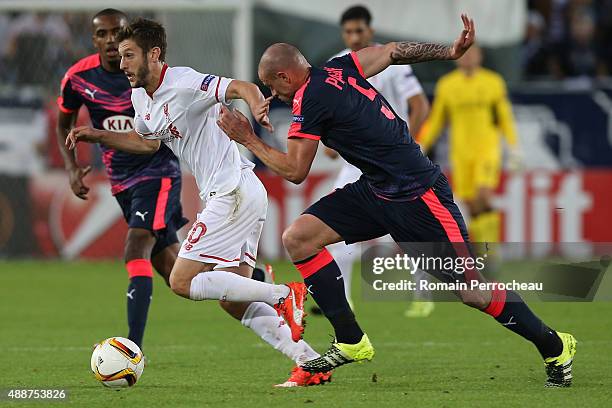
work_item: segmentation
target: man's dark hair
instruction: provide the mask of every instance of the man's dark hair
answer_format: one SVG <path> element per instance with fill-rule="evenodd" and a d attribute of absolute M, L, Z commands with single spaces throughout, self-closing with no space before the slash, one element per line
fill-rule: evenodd
<path fill-rule="evenodd" d="M 349 8 L 342 14 L 340 21 L 340 25 L 343 25 L 346 21 L 357 20 L 364 20 L 367 26 L 370 26 L 371 21 L 372 17 L 368 9 L 364 6 L 360 5 L 356 5 Z"/>
<path fill-rule="evenodd" d="M 152 20 L 141 18 L 137 18 L 119 32 L 116 38 L 117 43 L 126 40 L 131 39 L 142 49 L 144 53 L 148 53 L 153 47 L 160 47 L 160 60 L 165 62 L 166 48 L 167 50 L 166 33 L 164 27 L 159 23 Z"/>
<path fill-rule="evenodd" d="M 119 10 L 112 8 L 107 8 L 100 11 L 93 16 L 92 21 L 99 17 L 108 16 L 118 16 L 127 20 L 129 20 L 128 19 L 127 15 L 123 12 Z"/>

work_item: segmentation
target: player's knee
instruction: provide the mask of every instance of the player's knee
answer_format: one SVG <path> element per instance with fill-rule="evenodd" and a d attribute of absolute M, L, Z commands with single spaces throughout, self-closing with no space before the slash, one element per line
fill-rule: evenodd
<path fill-rule="evenodd" d="M 316 247 L 312 236 L 308 236 L 303 229 L 302 229 L 297 225 L 293 224 L 284 231 L 282 237 L 283 244 L 292 259 L 301 259 L 317 252 Z"/>
<path fill-rule="evenodd" d="M 301 243 L 301 234 L 298 228 L 291 224 L 282 234 L 282 239 L 283 245 L 289 253 L 290 255 L 298 250 Z"/>
<path fill-rule="evenodd" d="M 177 271 L 173 270 L 170 275 L 169 280 L 169 284 L 172 291 L 176 294 L 183 297 L 189 298 L 190 292 L 191 280 L 184 279 Z"/>
<path fill-rule="evenodd" d="M 169 282 L 171 290 L 176 293 L 176 289 L 177 291 L 179 287 L 179 280 L 175 273 L 173 272 L 172 271 L 169 277 Z"/>

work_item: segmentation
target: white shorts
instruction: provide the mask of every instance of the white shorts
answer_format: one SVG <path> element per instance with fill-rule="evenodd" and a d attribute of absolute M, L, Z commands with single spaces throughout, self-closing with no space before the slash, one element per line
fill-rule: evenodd
<path fill-rule="evenodd" d="M 255 266 L 257 255 L 258 244 L 267 213 L 267 193 L 264 186 L 251 169 L 243 169 L 238 187 L 232 192 L 222 196 L 209 198 L 203 211 L 197 215 L 197 219 L 182 244 L 178 256 L 183 258 L 206 263 L 216 264 L 215 268 L 235 267 L 244 261 L 251 266 Z"/>

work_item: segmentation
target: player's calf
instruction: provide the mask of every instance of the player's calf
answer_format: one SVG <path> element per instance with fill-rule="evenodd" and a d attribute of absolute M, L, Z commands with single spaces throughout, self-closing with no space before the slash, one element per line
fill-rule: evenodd
<path fill-rule="evenodd" d="M 479 310 L 483 310 L 490 304 L 491 300 L 491 291 L 485 291 L 476 289 L 472 290 L 459 291 L 458 294 L 462 302 L 466 305 Z"/>
<path fill-rule="evenodd" d="M 296 343 L 300 339 L 304 329 L 304 316 L 303 305 L 307 292 L 304 284 L 295 282 L 284 285 L 270 284 L 256 281 L 228 270 L 211 270 L 216 265 L 203 263 L 179 257 L 171 274 L 170 281 L 172 290 L 179 295 L 195 301 L 210 300 L 219 300 L 231 302 L 262 302 L 275 307 L 277 311 L 287 322 L 291 328 L 293 339 Z"/>
<path fill-rule="evenodd" d="M 326 245 L 338 242 L 342 239 L 337 233 L 317 217 L 309 214 L 303 214 L 283 233 L 283 243 L 301 274 L 309 292 L 313 297 L 334 328 L 337 340 L 342 343 L 353 344 L 358 343 L 364 334 L 358 324 L 346 298 L 342 274 L 332 255 L 325 249 Z"/>
<path fill-rule="evenodd" d="M 147 230 L 139 228 L 129 228 L 126 238 L 125 250 L 126 268 L 129 279 L 129 284 L 126 295 L 127 299 L 127 314 L 129 331 L 128 338 L 133 341 L 141 348 L 153 289 L 153 285 L 152 278 L 153 274 L 150 259 L 151 248 L 153 247 L 155 240 L 154 236 Z"/>
<path fill-rule="evenodd" d="M 127 291 L 127 316 L 129 331 L 128 338 L 141 347 L 149 308 L 153 291 L 152 268 L 150 261 L 146 259 L 133 259 L 126 263 L 129 279 L 129 285 Z"/>
<path fill-rule="evenodd" d="M 535 345 L 545 362 L 548 377 L 547 386 L 569 386 L 571 382 L 571 365 L 575 351 L 575 339 L 570 335 L 557 332 L 542 322 L 530 309 L 516 292 L 507 290 L 494 289 L 491 294 L 491 300 L 489 304 L 483 311 L 493 317 L 503 326 L 530 341 Z"/>
<path fill-rule="evenodd" d="M 232 302 L 223 300 L 219 300 L 219 304 L 223 310 L 236 319 L 241 321 L 243 318 L 246 311 L 252 303 L 250 302 Z M 241 276 L 248 278 L 252 277 L 253 268 L 245 263 L 241 263 L 238 267 L 232 268 L 227 269 L 228 272 L 235 273 Z"/>
<path fill-rule="evenodd" d="M 243 316 L 244 316 L 245 312 L 251 303 L 245 302 L 231 302 L 220 300 L 219 304 L 222 309 L 231 316 L 238 320 L 242 320 Z"/>

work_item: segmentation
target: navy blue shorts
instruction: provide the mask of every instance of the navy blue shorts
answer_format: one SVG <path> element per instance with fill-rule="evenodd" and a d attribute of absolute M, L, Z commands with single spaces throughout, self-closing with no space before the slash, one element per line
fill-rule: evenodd
<path fill-rule="evenodd" d="M 464 220 L 455 202 L 446 177 L 442 173 L 431 188 L 419 198 L 408 201 L 391 201 L 376 196 L 363 178 L 347 185 L 322 198 L 307 209 L 303 213 L 314 215 L 339 234 L 347 244 L 369 240 L 389 234 L 397 242 L 468 242 L 468 235 Z"/>
<path fill-rule="evenodd" d="M 180 200 L 181 188 L 181 178 L 162 178 L 143 181 L 114 196 L 119 204 L 129 228 L 141 228 L 151 231 L 155 236 L 157 240 L 152 252 L 153 256 L 168 246 L 179 242 L 176 232 L 189 221 L 183 217 Z"/>
<path fill-rule="evenodd" d="M 316 216 L 340 235 L 347 244 L 373 239 L 389 234 L 404 253 L 413 256 L 433 256 L 441 260 L 450 257 L 454 259 L 461 258 L 475 260 L 475 253 L 470 242 L 463 217 L 453 199 L 453 195 L 445 176 L 441 174 L 431 188 L 419 198 L 408 201 L 390 201 L 376 196 L 363 178 L 331 193 L 308 208 L 304 213 Z M 422 269 L 442 281 L 448 282 L 476 280 L 480 282 L 485 281 L 479 271 L 472 266 L 460 270 L 456 268 L 445 268 L 440 265 Z"/>

